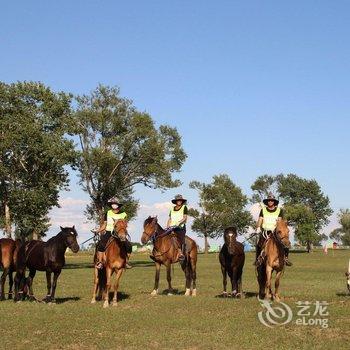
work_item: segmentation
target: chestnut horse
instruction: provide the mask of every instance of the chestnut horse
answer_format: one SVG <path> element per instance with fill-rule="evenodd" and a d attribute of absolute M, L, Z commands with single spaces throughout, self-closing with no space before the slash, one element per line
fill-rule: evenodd
<path fill-rule="evenodd" d="M 115 220 L 114 225 L 114 230 L 111 237 L 107 243 L 105 253 L 105 258 L 104 267 L 100 270 L 95 267 L 94 272 L 94 282 L 93 295 L 91 303 L 96 303 L 96 294 L 103 292 L 103 296 L 104 302 L 103 307 L 106 308 L 109 306 L 109 295 L 111 288 L 111 279 L 114 272 L 115 272 L 116 276 L 113 293 L 112 305 L 117 307 L 117 295 L 120 279 L 125 269 L 125 265 L 127 261 L 127 250 L 125 242 L 126 242 L 127 230 L 127 220 Z M 96 259 L 96 254 L 95 252 L 94 263 Z"/>
<path fill-rule="evenodd" d="M 262 251 L 263 262 L 257 267 L 257 271 L 259 287 L 259 299 L 273 299 L 280 302 L 279 288 L 280 280 L 284 270 L 285 264 L 285 259 L 284 248 L 290 246 L 289 235 L 289 231 L 287 221 L 281 220 L 277 222 L 276 229 L 271 234 L 264 244 Z M 275 290 L 273 294 L 272 290 L 272 272 L 276 270 L 275 285 Z"/>
<path fill-rule="evenodd" d="M 168 294 L 170 295 L 174 292 L 171 283 L 171 265 L 178 261 L 179 250 L 179 243 L 175 233 L 167 234 L 165 230 L 159 225 L 157 217 L 148 217 L 144 223 L 144 230 L 141 239 L 142 244 L 146 244 L 151 238 L 153 241 L 153 260 L 155 261 L 156 271 L 154 288 L 151 295 L 157 295 L 159 286 L 160 268 L 162 264 L 166 266 L 168 286 Z M 197 246 L 195 241 L 187 236 L 186 235 L 185 240 L 186 251 L 185 254 L 185 260 L 180 263 L 186 277 L 186 290 L 185 295 L 187 296 L 191 295 L 196 297 L 196 274 L 197 252 Z"/>
<path fill-rule="evenodd" d="M 65 263 L 65 253 L 68 246 L 76 254 L 79 250 L 79 246 L 77 242 L 77 233 L 74 226 L 72 227 L 60 227 L 61 231 L 55 236 L 51 238 L 46 242 L 36 240 L 32 240 L 22 244 L 18 252 L 16 268 L 15 285 L 15 296 L 14 301 L 20 301 L 20 287 L 24 280 L 29 289 L 29 298 L 32 302 L 36 300 L 33 293 L 32 283 L 37 270 L 42 271 L 46 271 L 47 287 L 47 294 L 44 300 L 46 302 L 54 302 L 57 280 Z M 29 270 L 29 277 L 25 280 L 25 271 L 27 267 Z M 53 279 L 51 284 L 51 274 L 54 273 Z"/>
<path fill-rule="evenodd" d="M 8 299 L 12 299 L 13 292 L 12 287 L 13 289 L 13 272 L 15 271 L 15 267 L 17 258 L 17 254 L 19 247 L 21 243 L 19 239 L 15 241 L 9 238 L 0 239 L 0 266 L 3 270 L 0 283 L 0 300 L 5 300 L 5 285 L 7 274 L 9 277 L 9 288 Z"/>
<path fill-rule="evenodd" d="M 219 254 L 219 261 L 220 261 L 223 278 L 223 295 L 224 297 L 228 296 L 227 289 L 227 275 L 230 277 L 232 289 L 232 293 L 231 296 L 239 298 L 242 297 L 242 276 L 243 268 L 245 260 L 244 245 L 236 240 L 237 236 L 237 231 L 235 227 L 227 227 L 224 232 L 224 244 Z"/>

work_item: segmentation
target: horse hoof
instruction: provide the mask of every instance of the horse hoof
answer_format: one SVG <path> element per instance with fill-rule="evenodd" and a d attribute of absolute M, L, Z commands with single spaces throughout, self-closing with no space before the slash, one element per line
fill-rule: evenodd
<path fill-rule="evenodd" d="M 13 298 L 13 297 L 12 293 L 9 293 L 8 296 L 8 300 L 12 300 Z"/>
<path fill-rule="evenodd" d="M 34 296 L 30 296 L 29 299 L 30 302 L 36 302 L 37 301 L 35 297 Z"/>
<path fill-rule="evenodd" d="M 156 296 L 158 294 L 158 290 L 154 290 L 151 292 L 151 296 Z"/>
<path fill-rule="evenodd" d="M 275 300 L 273 301 L 280 302 L 281 300 L 281 298 L 277 295 L 275 295 L 273 299 Z"/>
<path fill-rule="evenodd" d="M 187 288 L 185 294 L 185 296 L 190 296 L 191 294 L 191 290 Z"/>
<path fill-rule="evenodd" d="M 196 289 L 193 289 L 192 292 L 192 297 L 196 297 L 197 295 L 197 293 Z"/>
<path fill-rule="evenodd" d="M 91 304 L 95 304 L 96 303 L 96 299 L 94 297 L 91 301 Z"/>
<path fill-rule="evenodd" d="M 173 296 L 174 295 L 173 292 L 168 292 L 167 295 L 169 296 Z"/>
<path fill-rule="evenodd" d="M 0 301 L 4 301 L 5 300 L 5 296 L 0 296 Z M 9 298 L 10 300 L 10 297 Z"/>
<path fill-rule="evenodd" d="M 105 301 L 103 305 L 103 308 L 108 308 L 109 306 L 109 302 L 107 301 Z"/>
<path fill-rule="evenodd" d="M 118 305 L 117 301 L 113 301 L 112 306 L 114 307 L 118 306 Z"/>

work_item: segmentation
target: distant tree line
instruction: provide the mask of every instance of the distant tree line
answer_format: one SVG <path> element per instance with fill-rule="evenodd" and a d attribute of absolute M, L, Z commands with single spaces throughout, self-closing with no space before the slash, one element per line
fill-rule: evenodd
<path fill-rule="evenodd" d="M 187 157 L 177 129 L 168 125 L 157 125 L 148 113 L 137 110 L 132 101 L 121 96 L 118 88 L 100 85 L 88 95 L 75 96 L 65 92 L 55 92 L 43 84 L 36 82 L 19 82 L 10 84 L 0 83 L 0 226 L 7 236 L 36 237 L 44 236 L 49 226 L 48 212 L 58 204 L 59 192 L 69 187 L 69 168 L 77 171 L 81 188 L 90 196 L 90 202 L 86 209 L 86 216 L 97 223 L 103 220 L 107 199 L 116 194 L 123 202 L 130 218 L 136 216 L 138 201 L 134 195 L 135 185 L 141 185 L 162 190 L 177 187 L 182 183 L 172 176 L 180 171 Z M 259 176 L 251 186 L 252 194 L 251 199 L 225 174 L 219 174 L 208 184 L 192 180 L 190 187 L 198 192 L 199 204 L 188 212 L 193 218 L 192 230 L 204 239 L 206 252 L 208 248 L 208 239 L 220 237 L 227 226 L 236 226 L 240 233 L 245 234 L 249 228 L 255 226 L 252 215 L 247 209 L 249 203 L 260 203 L 271 191 L 279 198 L 284 208 L 286 218 L 294 229 L 296 239 L 309 250 L 313 244 L 318 244 L 326 237 L 320 232 L 328 223 L 332 211 L 328 197 L 323 193 L 317 181 L 302 178 L 294 174 L 266 175 Z M 331 237 L 350 244 L 350 212 L 346 210 L 339 214 L 340 228 L 332 232 Z"/>

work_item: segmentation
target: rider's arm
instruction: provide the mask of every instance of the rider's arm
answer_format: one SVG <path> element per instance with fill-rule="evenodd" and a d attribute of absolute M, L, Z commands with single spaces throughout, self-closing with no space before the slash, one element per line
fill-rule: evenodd
<path fill-rule="evenodd" d="M 256 228 L 256 232 L 260 232 L 263 221 L 263 213 L 261 209 L 259 216 L 259 218 L 257 222 Z"/>
<path fill-rule="evenodd" d="M 170 215 L 167 221 L 166 228 L 169 228 L 171 223 L 171 220 Z"/>
<path fill-rule="evenodd" d="M 102 232 L 106 231 L 107 223 L 107 221 L 105 221 L 101 224 L 100 228 L 95 232 L 98 233 L 100 236 Z"/>

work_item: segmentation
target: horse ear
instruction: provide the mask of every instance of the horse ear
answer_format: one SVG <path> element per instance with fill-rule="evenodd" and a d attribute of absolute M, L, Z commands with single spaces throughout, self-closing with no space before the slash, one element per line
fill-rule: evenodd
<path fill-rule="evenodd" d="M 63 228 L 64 227 L 60 226 L 60 229 L 63 230 Z"/>
<path fill-rule="evenodd" d="M 75 230 L 75 226 L 74 224 L 72 228 Z"/>

